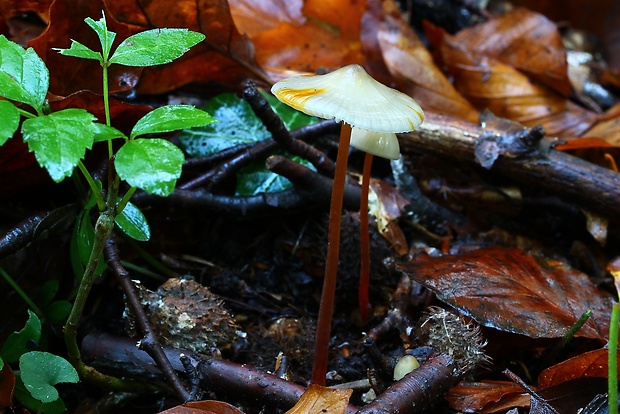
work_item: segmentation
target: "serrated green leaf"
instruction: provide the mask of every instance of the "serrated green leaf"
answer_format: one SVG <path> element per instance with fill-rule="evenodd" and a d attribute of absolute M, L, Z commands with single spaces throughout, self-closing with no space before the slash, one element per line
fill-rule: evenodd
<path fill-rule="evenodd" d="M 20 46 L 15 43 L 8 40 L 4 35 L 0 35 L 0 95 L 12 100 L 28 104 L 40 113 L 49 85 L 49 73 L 47 68 L 41 59 L 32 48 L 25 50 Z"/>
<path fill-rule="evenodd" d="M 205 35 L 201 33 L 190 31 L 186 29 L 165 29 L 154 29 L 138 33 L 127 38 L 120 44 L 109 61 L 112 64 L 142 67 L 166 64 L 180 57 L 192 47 L 205 39 Z"/>
<path fill-rule="evenodd" d="M 156 109 L 148 113 L 135 124 L 130 135 L 132 139 L 138 136 L 149 134 L 167 132 L 178 130 L 185 128 L 200 127 L 217 122 L 213 117 L 206 112 L 189 105 L 168 105 Z"/>
<path fill-rule="evenodd" d="M 237 175 L 237 179 L 236 196 L 250 196 L 262 193 L 269 193 L 282 191 L 292 187 L 292 183 L 287 179 L 277 174 L 272 172 L 265 167 L 264 161 L 257 161 L 241 169 Z M 315 167 L 306 160 L 296 156 L 290 158 L 296 162 L 316 171 Z"/>
<path fill-rule="evenodd" d="M 239 98 L 233 94 L 228 93 L 216 96 L 203 108 L 214 117 L 218 122 L 214 124 L 181 132 L 179 139 L 184 150 L 192 157 L 210 155 L 238 145 L 257 142 L 269 138 L 270 134 L 245 100 Z"/>
<path fill-rule="evenodd" d="M 108 31 L 107 28 L 107 24 L 105 19 L 105 15 L 102 10 L 102 18 L 98 21 L 94 21 L 92 18 L 88 17 L 85 20 L 86 24 L 94 30 L 99 38 L 102 47 L 103 55 L 106 60 L 109 57 L 111 48 L 116 36 L 116 32 Z"/>
<path fill-rule="evenodd" d="M 85 59 L 89 59 L 96 60 L 102 63 L 103 59 L 102 54 L 92 50 L 86 46 L 72 39 L 71 45 L 69 49 L 53 48 L 53 50 L 58 51 L 61 55 L 75 57 Z"/>
<path fill-rule="evenodd" d="M 21 374 L 17 371 L 15 374 L 15 398 L 22 404 L 32 412 L 36 412 L 38 414 L 61 414 L 68 410 L 61 399 L 58 399 L 50 403 L 45 404 L 34 398 L 26 388 L 21 379 Z"/>
<path fill-rule="evenodd" d="M 20 331 L 13 332 L 6 340 L 0 350 L 0 357 L 8 363 L 13 363 L 18 361 L 21 355 L 30 350 L 28 346 L 31 343 L 38 343 L 41 335 L 41 322 L 35 313 L 28 309 L 29 319 Z"/>
<path fill-rule="evenodd" d="M 275 111 L 282 120 L 289 131 L 305 126 L 319 122 L 319 118 L 311 116 L 296 110 L 280 101 L 272 95 L 262 90 L 261 93 L 268 101 L 273 110 Z"/>
<path fill-rule="evenodd" d="M 13 136 L 17 129 L 19 125 L 20 114 L 19 113 L 17 107 L 10 102 L 5 100 L 0 100 L 0 146 L 4 144 L 7 140 Z"/>
<path fill-rule="evenodd" d="M 96 118 L 84 109 L 69 108 L 47 115 L 29 119 L 23 122 L 22 128 L 23 138 L 28 144 L 30 151 L 35 153 L 35 157 L 40 165 L 46 169 L 54 181 L 61 182 L 65 177 L 70 176 L 80 160 L 84 157 L 86 149 L 92 147 L 94 136 L 93 122 Z"/>
<path fill-rule="evenodd" d="M 146 219 L 142 212 L 133 203 L 128 202 L 125 207 L 115 219 L 115 221 L 118 226 L 125 234 L 134 239 L 140 241 L 148 241 L 150 238 L 150 228 Z"/>
<path fill-rule="evenodd" d="M 176 181 L 180 177 L 184 158 L 182 151 L 172 143 L 162 139 L 135 139 L 124 144 L 116 154 L 115 162 L 116 170 L 120 177 L 131 185 L 142 189 L 149 193 L 162 196 L 167 196 L 173 191 Z"/>
<path fill-rule="evenodd" d="M 108 126 L 105 124 L 97 123 L 93 123 L 94 137 L 93 142 L 101 142 L 111 140 L 109 139 L 123 138 L 127 139 L 127 137 L 124 133 L 117 129 L 113 127 Z"/>
<path fill-rule="evenodd" d="M 51 403 L 59 398 L 58 392 L 54 386 L 59 383 L 76 383 L 80 380 L 78 374 L 75 369 L 68 361 L 61 357 L 46 352 L 32 351 L 21 356 L 19 360 L 19 365 L 21 373 L 21 378 L 26 388 L 34 398 L 44 403 Z"/>

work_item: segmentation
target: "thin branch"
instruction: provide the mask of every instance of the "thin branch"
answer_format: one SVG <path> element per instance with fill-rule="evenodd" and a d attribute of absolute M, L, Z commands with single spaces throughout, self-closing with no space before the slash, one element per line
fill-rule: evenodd
<path fill-rule="evenodd" d="M 28 246 L 33 240 L 36 228 L 43 219 L 49 215 L 49 213 L 39 213 L 41 214 L 36 214 L 22 221 L 12 228 L 8 230 L 5 234 L 0 237 L 0 260 Z"/>
<path fill-rule="evenodd" d="M 135 318 L 138 328 L 143 336 L 139 343 L 139 348 L 148 353 L 157 363 L 169 384 L 170 384 L 181 401 L 185 402 L 190 400 L 191 396 L 187 391 L 182 383 L 163 350 L 158 340 L 156 335 L 148 323 L 148 319 L 142 307 L 136 291 L 135 285 L 131 280 L 127 271 L 121 264 L 115 241 L 112 235 L 108 241 L 105 247 L 106 258 L 125 294 L 128 305 Z"/>

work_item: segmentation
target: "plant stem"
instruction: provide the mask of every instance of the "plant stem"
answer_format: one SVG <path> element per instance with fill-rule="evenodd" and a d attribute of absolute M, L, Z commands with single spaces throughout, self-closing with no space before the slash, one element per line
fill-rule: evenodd
<path fill-rule="evenodd" d="M 314 357 L 312 375 L 312 383 L 325 386 L 327 370 L 331 324 L 333 314 L 338 266 L 340 235 L 340 229 L 342 214 L 344 189 L 346 178 L 346 174 L 351 131 L 351 126 L 343 122 L 341 132 L 336 164 L 330 209 L 327 252 L 325 274 L 318 317 L 314 351 Z"/>
<path fill-rule="evenodd" d="M 370 179 L 373 157 L 371 153 L 366 153 L 363 168 L 359 215 L 360 219 L 360 246 L 361 252 L 360 275 L 358 299 L 359 301 L 359 308 L 363 323 L 366 324 L 369 316 L 369 295 L 370 273 L 370 249 L 369 230 L 368 207 L 368 199 L 370 183 Z"/>
<path fill-rule="evenodd" d="M 117 204 L 116 209 L 116 214 L 120 214 L 123 210 L 137 189 L 138 188 L 134 186 L 129 189 L 125 194 L 119 203 Z"/>
<path fill-rule="evenodd" d="M 114 221 L 113 212 L 107 210 L 100 214 L 95 226 L 95 236 L 92 251 L 83 276 L 80 283 L 75 300 L 64 329 L 64 335 L 68 353 L 68 359 L 76 368 L 80 374 L 84 375 L 87 369 L 81 360 L 79 347 L 76 340 L 77 330 L 86 302 L 95 279 L 96 271 L 106 243 L 114 227 Z"/>
<path fill-rule="evenodd" d="M 618 335 L 620 315 L 620 303 L 614 302 L 613 304 L 610 323 L 608 349 L 608 402 L 609 414 L 618 414 L 618 384 L 617 361 L 618 339 Z"/>
<path fill-rule="evenodd" d="M 93 193 L 96 200 L 97 205 L 100 212 L 105 210 L 106 206 L 105 200 L 104 200 L 100 190 L 96 184 L 90 173 L 84 165 L 82 161 L 78 161 L 78 166 L 88 183 L 90 188 Z"/>
<path fill-rule="evenodd" d="M 15 291 L 26 303 L 29 307 L 39 318 L 43 318 L 43 313 L 41 310 L 32 300 L 21 288 L 15 281 L 4 269 L 0 268 L 0 274 L 6 281 Z"/>
<path fill-rule="evenodd" d="M 17 108 L 17 109 L 21 116 L 23 116 L 26 118 L 34 118 L 38 116 L 29 112 L 24 110 L 20 108 Z M 41 115 L 40 113 L 39 115 Z"/>
<path fill-rule="evenodd" d="M 101 63 L 103 70 L 102 69 L 103 79 L 103 89 L 102 87 L 103 94 L 104 108 L 106 125 L 111 127 L 111 122 L 109 104 L 109 99 L 108 92 L 109 94 L 108 79 L 108 65 L 107 58 Z M 113 154 L 112 139 L 108 139 L 108 158 L 112 160 Z"/>

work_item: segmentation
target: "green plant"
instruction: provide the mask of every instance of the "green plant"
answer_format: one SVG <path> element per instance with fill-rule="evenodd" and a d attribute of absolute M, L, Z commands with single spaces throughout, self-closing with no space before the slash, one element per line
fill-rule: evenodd
<path fill-rule="evenodd" d="M 108 93 L 108 68 L 113 64 L 144 67 L 168 63 L 178 58 L 205 38 L 203 34 L 181 29 L 156 29 L 138 33 L 127 38 L 112 52 L 112 47 L 116 34 L 108 30 L 104 14 L 100 20 L 85 19 L 86 24 L 94 30 L 99 38 L 102 49 L 99 53 L 72 39 L 70 49 L 57 49 L 62 55 L 98 61 L 102 67 L 103 99 L 106 123 L 98 123 L 94 115 L 81 108 L 70 108 L 51 113 L 45 101 L 49 85 L 49 73 L 47 67 L 32 48 L 26 50 L 0 35 L 0 95 L 8 100 L 0 100 L 0 146 L 17 133 L 22 116 L 21 134 L 40 166 L 44 168 L 56 183 L 72 175 L 77 167 L 87 183 L 92 196 L 78 216 L 75 228 L 77 264 L 73 267 L 82 270 L 79 287 L 64 329 L 69 360 L 82 376 L 94 372 L 82 363 L 76 339 L 77 327 L 94 280 L 102 270 L 102 254 L 104 246 L 115 227 L 137 240 L 149 240 L 150 230 L 144 216 L 129 200 L 137 189 L 161 196 L 167 196 L 172 192 L 181 173 L 184 156 L 180 149 L 165 139 L 144 137 L 148 135 L 206 125 L 217 121 L 206 112 L 188 105 L 171 105 L 158 108 L 148 113 L 136 123 L 128 136 L 111 125 L 110 107 Z M 106 142 L 108 150 L 108 174 L 106 186 L 93 178 L 83 162 L 86 151 L 98 142 Z M 89 215 L 91 208 L 98 208 L 98 217 L 93 227 Z M 50 357 L 49 364 L 60 370 L 62 363 Z M 121 180 L 129 184 L 129 189 L 120 195 Z M 123 141 L 116 152 L 112 143 L 114 139 Z"/>

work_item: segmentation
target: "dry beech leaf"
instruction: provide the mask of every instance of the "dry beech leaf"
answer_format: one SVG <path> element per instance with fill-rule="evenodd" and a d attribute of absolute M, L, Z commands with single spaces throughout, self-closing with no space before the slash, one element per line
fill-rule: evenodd
<path fill-rule="evenodd" d="M 527 408 L 530 404 L 530 396 L 525 392 L 521 386 L 509 381 L 493 381 L 471 382 L 464 381 L 451 388 L 446 396 L 451 408 L 466 413 L 492 413 L 503 412 L 515 407 Z"/>
<path fill-rule="evenodd" d="M 0 3 L 0 22 L 3 20 L 7 20 L 22 13 L 30 12 L 41 13 L 46 13 L 48 10 L 53 0 L 2 0 Z"/>
<path fill-rule="evenodd" d="M 518 70 L 540 83 L 550 87 L 566 98 L 570 92 L 570 83 L 568 78 L 566 54 L 557 26 L 543 15 L 521 8 L 509 12 L 502 16 L 492 18 L 485 23 L 462 30 L 454 36 L 454 41 L 467 49 L 479 54 L 493 58 Z"/>
<path fill-rule="evenodd" d="M 384 238 L 390 242 L 393 249 L 399 255 L 405 255 L 408 251 L 408 245 L 406 239 L 396 220 L 401 216 L 402 211 L 410 202 L 402 196 L 399 191 L 384 181 L 375 179 L 371 179 L 370 186 L 370 193 L 369 197 L 370 211 L 376 219 L 378 231 Z"/>
<path fill-rule="evenodd" d="M 527 126 L 542 125 L 550 136 L 570 137 L 579 136 L 595 122 L 596 115 L 568 101 L 554 91 L 532 81 L 526 76 L 514 68 L 497 60 L 468 50 L 448 36 L 444 36 L 444 41 L 441 48 L 442 57 L 453 76 L 457 90 L 480 110 L 488 109 L 497 116 L 520 122 Z"/>
<path fill-rule="evenodd" d="M 283 69 L 311 72 L 326 68 L 333 69 L 352 63 L 363 63 L 360 41 L 360 30 L 361 18 L 365 10 L 365 2 L 360 1 L 354 2 L 347 0 L 308 0 L 304 2 L 302 13 L 305 18 L 303 22 L 298 18 L 291 20 L 288 15 L 283 17 L 277 26 L 251 35 L 251 39 L 254 43 L 257 51 L 257 60 L 266 70 L 278 72 Z M 246 4 L 261 2 L 247 0 Z M 234 7 L 232 12 L 239 12 Z"/>
<path fill-rule="evenodd" d="M 382 63 L 381 65 L 369 63 L 369 68 L 377 78 L 382 80 L 386 83 L 394 82 L 399 90 L 413 97 L 424 104 L 425 110 L 434 110 L 476 123 L 478 122 L 478 113 L 470 103 L 461 96 L 450 82 L 434 63 L 432 56 L 408 24 L 404 19 L 400 10 L 393 0 L 386 0 L 377 5 L 377 1 L 371 1 L 369 8 L 364 17 L 363 32 L 362 36 L 364 52 Z M 383 74 L 383 63 L 386 71 L 389 75 Z"/>
<path fill-rule="evenodd" d="M 160 94 L 190 83 L 203 85 L 214 81 L 235 85 L 249 77 L 270 81 L 256 61 L 254 45 L 246 36 L 239 33 L 234 23 L 226 0 L 135 0 L 131 1 L 121 0 L 108 0 L 107 5 L 114 16 L 121 21 L 133 24 L 143 30 L 155 28 L 171 28 L 180 27 L 205 33 L 206 38 L 182 57 L 167 65 L 145 68 L 138 86 L 138 92 L 146 94 Z"/>
<path fill-rule="evenodd" d="M 534 256 L 517 249 L 497 247 L 487 247 L 464 255 L 427 258 L 411 263 L 404 264 L 399 267 L 413 279 L 435 292 L 438 298 L 456 308 L 482 325 L 535 338 L 561 338 L 587 309 L 592 310 L 592 316 L 575 335 L 605 341 L 608 335 L 609 316 L 611 307 L 610 300 L 603 298 L 587 276 L 561 262 Z"/>
<path fill-rule="evenodd" d="M 586 352 L 550 367 L 541 372 L 538 378 L 538 385 L 542 388 L 579 378 L 590 377 L 608 377 L 608 369 L 607 365 L 608 349 L 599 349 L 592 351 Z"/>
<path fill-rule="evenodd" d="M 8 363 L 4 363 L 2 370 L 0 370 L 0 408 L 3 412 L 4 408 L 13 406 L 13 397 L 15 386 L 15 376 Z"/>
<path fill-rule="evenodd" d="M 349 389 L 334 389 L 312 384 L 307 388 L 293 408 L 286 412 L 289 414 L 308 414 L 313 413 L 336 414 L 345 414 L 348 402 L 353 390 Z"/>
<path fill-rule="evenodd" d="M 102 0 L 83 1 L 75 0 L 55 1 L 50 8 L 50 19 L 48 27 L 42 35 L 33 40 L 29 44 L 45 62 L 50 72 L 50 92 L 57 95 L 66 96 L 80 90 L 87 90 L 102 94 L 102 76 L 101 67 L 98 61 L 82 59 L 62 55 L 51 48 L 69 48 L 73 38 L 95 51 L 101 51 L 100 43 L 96 34 L 83 20 L 88 17 L 98 21 L 102 16 L 102 9 L 106 14 L 106 21 L 109 30 L 117 33 L 113 49 L 131 34 L 129 27 L 116 21 L 107 11 L 106 7 Z M 109 68 L 109 92 L 114 93 L 130 89 L 137 84 L 142 68 L 114 65 Z"/>
<path fill-rule="evenodd" d="M 169 409 L 159 413 L 161 414 L 243 414 L 243 412 L 237 408 L 227 403 L 214 400 L 206 400 L 202 401 L 189 402 Z"/>

